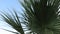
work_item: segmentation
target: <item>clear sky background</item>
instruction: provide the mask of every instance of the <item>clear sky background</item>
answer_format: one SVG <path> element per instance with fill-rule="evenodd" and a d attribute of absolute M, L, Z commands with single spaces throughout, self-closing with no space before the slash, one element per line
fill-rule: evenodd
<path fill-rule="evenodd" d="M 4 10 L 4 11 L 8 12 L 7 8 L 12 9 L 14 8 L 15 9 L 18 11 L 21 11 L 22 6 L 19 4 L 18 0 L 0 0 L 0 10 Z M 0 34 L 13 34 L 15 33 L 8 32 L 4 30 L 2 30 L 2 28 L 14 31 L 16 31 L 12 28 L 6 23 L 2 21 L 0 21 Z"/>

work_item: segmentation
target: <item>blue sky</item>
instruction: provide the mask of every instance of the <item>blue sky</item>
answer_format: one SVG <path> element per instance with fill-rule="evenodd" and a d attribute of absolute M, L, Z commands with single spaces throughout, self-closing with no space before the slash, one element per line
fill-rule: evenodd
<path fill-rule="evenodd" d="M 18 1 L 19 0 L 0 0 L 0 9 L 5 10 L 3 9 L 10 8 L 15 8 L 20 9 L 20 5 Z"/>
<path fill-rule="evenodd" d="M 18 0 L 0 0 L 0 10 L 4 10 L 4 11 L 8 12 L 7 8 L 12 9 L 14 8 L 15 9 L 18 11 L 21 11 L 22 6 L 19 4 Z M 15 30 L 10 27 L 9 26 L 8 24 L 2 21 L 0 21 L 0 28 L 2 28 L 15 31 Z M 14 34 L 9 32 L 8 32 L 1 29 L 0 30 L 0 34 Z"/>

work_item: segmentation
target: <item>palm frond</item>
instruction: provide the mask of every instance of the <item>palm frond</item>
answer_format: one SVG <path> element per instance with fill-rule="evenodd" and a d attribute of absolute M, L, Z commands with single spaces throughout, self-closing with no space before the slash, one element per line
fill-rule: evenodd
<path fill-rule="evenodd" d="M 6 29 L 0 28 L 1 29 L 12 33 L 19 34 L 17 32 L 11 31 Z"/>
<path fill-rule="evenodd" d="M 22 27 L 19 19 L 18 19 L 18 16 L 17 13 L 15 12 L 15 10 L 13 10 L 15 14 L 15 17 L 14 14 L 12 14 L 13 15 L 13 17 L 10 14 L 7 13 L 4 13 L 3 11 L 1 15 L 3 17 L 3 20 L 8 23 L 9 25 L 11 25 L 14 29 L 21 33 L 21 34 L 24 34 L 23 28 Z M 2 15 L 2 14 L 4 14 Z M 13 19 L 14 18 L 14 19 Z"/>
<path fill-rule="evenodd" d="M 24 15 L 23 15 L 25 19 L 24 21 L 25 21 L 26 24 L 28 22 L 28 27 L 30 27 L 30 28 L 32 32 L 35 32 L 37 33 L 40 34 L 40 33 L 43 34 L 43 32 L 45 31 L 45 29 L 51 30 L 51 31 L 60 31 L 60 29 L 58 29 L 57 27 L 54 26 L 60 26 L 60 25 L 57 24 L 57 25 L 54 24 L 58 23 L 59 19 L 56 18 L 58 17 L 58 13 L 56 14 L 56 12 L 58 12 L 59 9 L 58 7 L 60 5 L 60 0 L 40 0 L 40 1 L 39 0 L 24 0 L 24 3 L 22 2 L 21 3 L 25 10 L 24 12 Z M 26 21 L 28 21 L 26 22 Z M 24 15 L 25 15 L 25 16 Z M 57 29 L 56 28 L 57 28 Z"/>

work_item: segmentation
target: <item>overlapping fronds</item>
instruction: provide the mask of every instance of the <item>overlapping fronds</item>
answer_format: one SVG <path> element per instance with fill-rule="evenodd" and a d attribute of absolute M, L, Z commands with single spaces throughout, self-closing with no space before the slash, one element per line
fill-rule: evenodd
<path fill-rule="evenodd" d="M 45 34 L 44 32 L 46 32 L 47 31 L 48 32 L 48 31 L 52 31 L 54 33 L 57 32 L 57 31 L 60 32 L 60 25 L 58 25 L 60 22 L 59 22 L 59 19 L 56 18 L 58 17 L 58 10 L 59 8 L 58 8 L 60 4 L 60 0 L 23 0 L 24 2 L 21 2 L 22 6 L 24 7 L 25 11 L 24 11 L 24 14 L 23 17 L 24 17 L 24 23 L 28 23 L 28 26 L 29 28 L 32 32 L 35 32 L 39 34 Z M 58 22 L 59 22 L 59 23 Z M 56 25 L 57 24 L 57 25 Z"/>
<path fill-rule="evenodd" d="M 59 14 L 60 12 L 57 10 L 59 10 L 60 0 L 23 0 L 23 2 L 21 2 L 19 1 L 23 7 L 24 8 L 23 13 L 25 13 L 20 15 L 24 16 L 22 18 L 23 21 L 21 22 L 24 23 L 27 27 L 30 31 L 31 29 L 31 32 L 39 34 L 59 34 L 60 30 L 60 21 L 59 17 L 60 19 Z M 8 14 L 3 13 L 3 15 L 1 13 L 2 18 L 3 17 L 4 21 L 11 25 L 12 27 L 22 34 L 24 34 L 23 27 L 22 29 L 21 23 L 17 14 L 15 11 L 16 10 L 13 10 L 15 14 L 15 16 L 11 11 L 12 15 L 12 16 L 7 13 Z M 13 19 L 12 17 L 13 15 Z"/>

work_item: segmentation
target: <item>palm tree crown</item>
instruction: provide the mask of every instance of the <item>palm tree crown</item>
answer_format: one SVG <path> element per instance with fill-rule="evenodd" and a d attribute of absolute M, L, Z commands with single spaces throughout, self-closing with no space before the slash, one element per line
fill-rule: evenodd
<path fill-rule="evenodd" d="M 19 17 L 16 11 L 15 10 L 13 10 L 15 14 L 15 15 L 12 13 L 13 18 L 11 17 L 11 15 L 3 13 L 4 15 L 1 14 L 1 16 L 3 17 L 3 20 L 12 26 L 16 30 L 22 34 L 24 34 L 24 31 L 22 27 L 21 23 L 25 24 L 28 30 L 31 30 L 30 34 L 32 32 L 32 33 L 37 33 L 37 34 L 59 34 L 60 31 L 60 22 L 59 22 L 60 20 L 59 20 L 59 11 L 58 10 L 59 10 L 60 0 L 23 0 L 23 2 L 19 1 L 23 7 L 25 9 L 23 10 L 23 14 L 21 14 L 23 17 L 21 17 L 22 22 L 19 20 Z M 4 15 L 6 15 L 4 16 Z"/>

